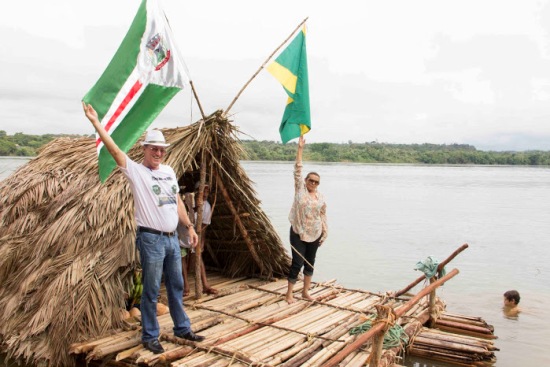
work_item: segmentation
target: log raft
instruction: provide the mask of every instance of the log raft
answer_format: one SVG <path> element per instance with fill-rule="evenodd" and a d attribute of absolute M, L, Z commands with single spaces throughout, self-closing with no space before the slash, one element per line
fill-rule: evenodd
<path fill-rule="evenodd" d="M 152 365 L 167 366 L 286 366 L 328 366 L 340 355 L 338 366 L 358 366 L 401 367 L 405 354 L 463 365 L 487 366 L 495 361 L 494 330 L 480 318 L 454 314 L 446 312 L 444 303 L 438 298 L 431 307 L 438 307 L 439 318 L 434 322 L 435 328 L 426 328 L 432 314 L 429 297 L 418 297 L 410 294 L 393 297 L 389 293 L 381 294 L 343 288 L 334 282 L 314 283 L 310 293 L 316 300 L 312 302 L 296 297 L 297 303 L 288 306 L 285 300 L 287 280 L 266 280 L 250 278 L 232 279 L 209 273 L 209 280 L 220 292 L 216 295 L 203 296 L 199 300 L 192 294 L 183 300 L 195 332 L 207 338 L 200 344 L 173 337 L 173 326 L 169 313 L 158 317 L 161 333 L 160 340 L 166 352 L 155 355 L 143 348 L 140 342 L 140 329 L 117 330 L 104 337 L 71 345 L 71 353 L 79 360 L 85 361 L 90 365 L 123 366 Z M 409 338 L 409 344 L 383 350 L 371 339 L 361 343 L 364 334 L 350 335 L 349 330 L 364 323 L 367 318 L 372 318 L 381 306 L 397 311 L 395 323 L 401 326 Z M 301 282 L 297 282 L 295 292 L 300 295 Z M 167 295 L 161 290 L 161 301 Z M 374 363 L 371 355 L 377 355 Z M 358 348 L 349 348 L 359 343 Z"/>

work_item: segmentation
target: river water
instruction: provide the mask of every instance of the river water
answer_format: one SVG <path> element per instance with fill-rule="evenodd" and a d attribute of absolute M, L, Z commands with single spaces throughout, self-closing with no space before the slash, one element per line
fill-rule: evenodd
<path fill-rule="evenodd" d="M 550 366 L 550 357 L 546 350 L 550 342 L 550 309 L 546 306 L 550 301 L 550 167 L 488 166 L 378 165 L 336 163 L 314 164 L 306 163 L 303 171 L 317 171 L 321 176 L 320 189 L 328 202 L 329 239 L 319 249 L 313 281 L 335 280 L 347 288 L 358 288 L 376 292 L 402 289 L 422 274 L 414 270 L 415 264 L 431 255 L 442 261 L 465 242 L 470 246 L 447 266 L 447 271 L 456 268 L 461 272 L 437 291 L 445 301 L 449 312 L 481 317 L 495 327 L 497 367 Z M 288 162 L 258 162 L 244 161 L 242 165 L 254 183 L 262 206 L 288 249 L 288 215 L 293 195 L 293 164 Z M 502 312 L 502 294 L 511 288 L 520 291 L 522 312 L 517 319 L 506 318 Z M 27 160 L 0 157 L 0 180 Z M 409 357 L 403 364 L 414 367 L 444 367 L 448 365 Z"/>

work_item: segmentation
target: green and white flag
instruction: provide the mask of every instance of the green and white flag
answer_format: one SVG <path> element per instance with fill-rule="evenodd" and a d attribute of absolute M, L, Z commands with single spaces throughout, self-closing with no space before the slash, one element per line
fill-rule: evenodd
<path fill-rule="evenodd" d="M 143 0 L 129 30 L 111 61 L 99 79 L 89 92 L 84 96 L 83 101 L 94 107 L 102 124 L 118 146 L 125 152 L 131 148 L 176 93 L 182 89 L 189 80 L 187 70 L 179 54 L 166 17 L 160 6 L 159 0 Z M 100 178 L 103 183 L 115 167 L 116 164 L 96 133 L 96 145 L 98 153 Z"/>
<path fill-rule="evenodd" d="M 267 69 L 282 85 L 288 96 L 287 105 L 285 109 L 279 130 L 283 144 L 306 133 L 311 129 L 308 76 L 307 56 L 306 49 L 306 31 L 305 26 L 301 30 L 287 47 L 267 68 Z"/>

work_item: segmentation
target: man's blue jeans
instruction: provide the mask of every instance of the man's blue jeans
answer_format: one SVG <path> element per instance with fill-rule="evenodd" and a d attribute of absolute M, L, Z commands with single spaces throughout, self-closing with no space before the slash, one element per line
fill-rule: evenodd
<path fill-rule="evenodd" d="M 183 280 L 181 264 L 181 254 L 178 239 L 176 235 L 170 237 L 143 232 L 138 232 L 136 236 L 136 246 L 139 251 L 142 270 L 142 277 L 143 289 L 140 306 L 142 322 L 142 342 L 147 342 L 159 338 L 159 326 L 157 318 L 157 302 L 163 271 L 168 298 L 168 304 L 174 327 L 174 333 L 180 334 L 191 331 L 190 321 L 183 308 Z"/>

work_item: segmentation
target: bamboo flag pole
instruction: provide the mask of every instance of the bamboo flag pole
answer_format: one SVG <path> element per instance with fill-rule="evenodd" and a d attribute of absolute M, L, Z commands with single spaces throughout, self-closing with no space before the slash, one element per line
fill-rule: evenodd
<path fill-rule="evenodd" d="M 285 45 L 288 41 L 296 32 L 308 19 L 308 17 L 306 17 L 292 32 L 273 52 L 264 62 L 248 81 L 244 85 L 230 104 L 225 110 L 224 115 L 227 115 L 232 107 L 243 92 L 246 88 L 252 81 L 261 71 L 265 66 L 278 51 L 279 49 Z"/>
<path fill-rule="evenodd" d="M 323 365 L 323 367 L 333 367 L 343 360 L 348 355 L 356 350 L 373 337 L 377 333 L 385 327 L 384 323 L 379 323 L 372 326 L 370 330 L 360 336 L 354 341 L 346 346 L 343 350 L 339 352 Z M 401 306 L 395 311 L 396 319 L 400 317 L 420 300 L 434 289 L 438 287 L 459 273 L 458 269 L 454 269 L 443 277 L 421 290 L 418 294 L 413 297 L 405 304 Z"/>
<path fill-rule="evenodd" d="M 204 121 L 206 117 L 201 104 L 198 98 L 198 96 L 193 83 L 190 79 L 190 82 L 189 82 L 194 96 L 202 116 L 203 121 Z"/>

